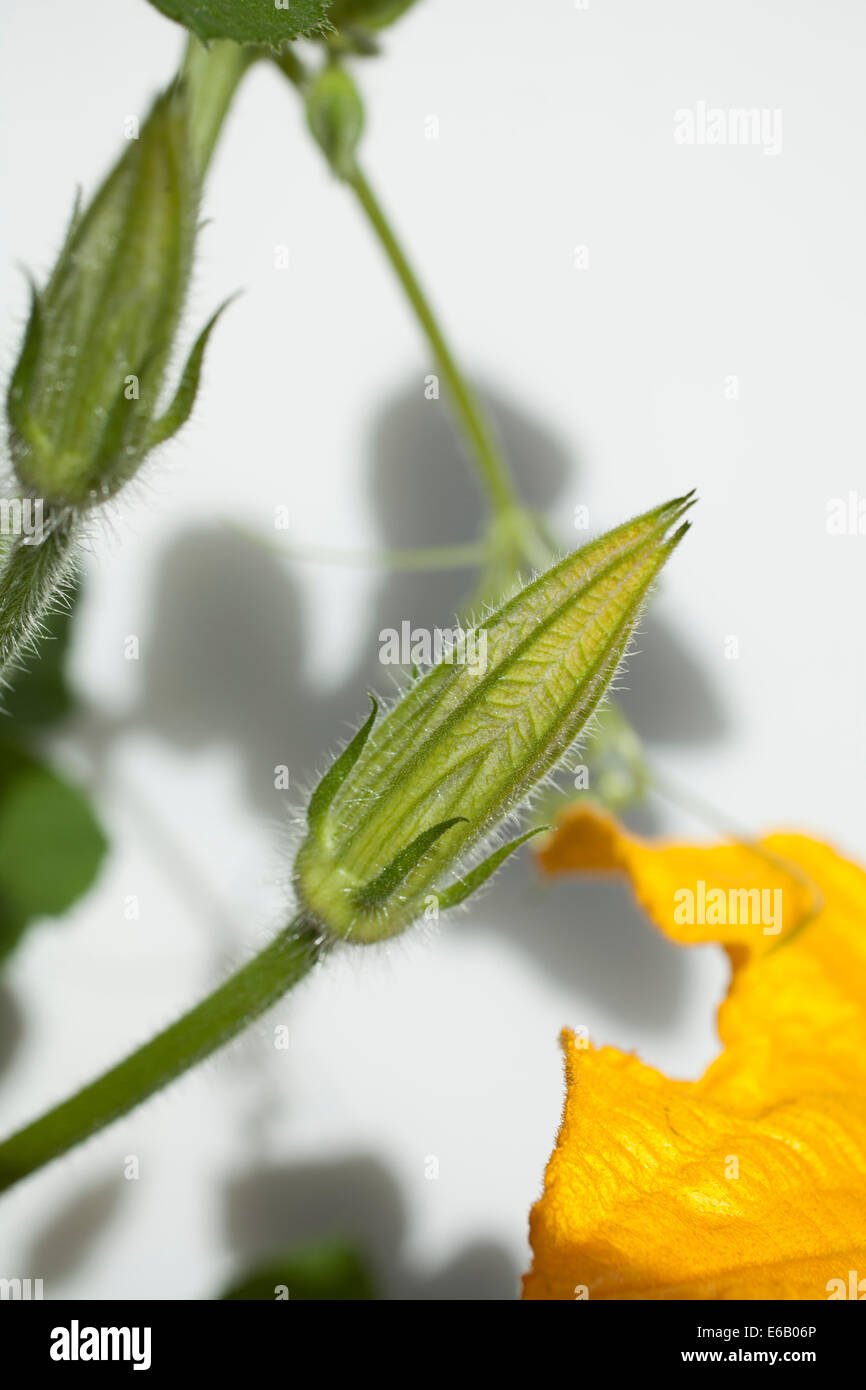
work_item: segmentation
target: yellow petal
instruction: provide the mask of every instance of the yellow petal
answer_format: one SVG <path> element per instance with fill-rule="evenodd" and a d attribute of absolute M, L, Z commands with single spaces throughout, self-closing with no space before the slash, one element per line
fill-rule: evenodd
<path fill-rule="evenodd" d="M 866 1277 L 866 874 L 823 844 L 799 835 L 773 835 L 754 848 L 739 845 L 655 847 L 627 834 L 607 817 L 583 810 L 567 812 L 539 857 L 547 872 L 578 870 L 624 871 L 639 900 L 660 928 L 680 943 L 724 941 L 734 966 L 731 988 L 718 1016 L 723 1052 L 698 1082 L 675 1081 L 612 1048 L 584 1048 L 571 1034 L 563 1034 L 568 1090 L 562 1127 L 531 1222 L 534 1263 L 524 1282 L 525 1298 L 826 1299 Z M 781 893 L 782 926 L 754 918 L 716 924 L 675 920 L 677 896 L 687 889 L 698 902 L 700 882 L 706 902 L 712 890 L 722 890 L 727 905 L 755 905 L 738 890 L 755 889 Z"/>

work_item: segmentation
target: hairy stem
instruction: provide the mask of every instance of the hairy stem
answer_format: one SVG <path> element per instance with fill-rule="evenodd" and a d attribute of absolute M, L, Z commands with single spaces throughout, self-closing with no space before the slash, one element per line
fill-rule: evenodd
<path fill-rule="evenodd" d="M 370 184 L 355 159 L 350 172 L 341 175 L 353 192 L 394 271 L 433 353 L 454 408 L 458 427 L 476 467 L 479 481 L 490 506 L 498 532 L 508 531 L 522 560 L 539 569 L 549 564 L 553 547 L 543 528 L 522 502 L 488 416 L 459 363 L 414 269 Z M 291 48 L 286 48 L 274 61 L 303 99 L 310 91 L 310 73 Z"/>
<path fill-rule="evenodd" d="M 299 916 L 279 934 L 274 941 L 178 1021 L 87 1086 L 0 1144 L 0 1192 L 6 1189 L 118 1119 L 221 1047 L 267 1010 L 307 974 L 324 949 L 321 928 Z"/>
<path fill-rule="evenodd" d="M 70 515 L 58 520 L 47 518 L 47 532 L 40 542 L 30 543 L 17 536 L 11 542 L 0 560 L 0 681 L 8 679 L 9 675 L 34 647 L 43 631 L 43 620 L 75 573 L 74 525 Z"/>

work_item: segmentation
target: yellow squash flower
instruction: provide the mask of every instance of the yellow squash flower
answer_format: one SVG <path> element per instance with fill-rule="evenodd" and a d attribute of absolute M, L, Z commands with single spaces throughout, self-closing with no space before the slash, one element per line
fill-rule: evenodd
<path fill-rule="evenodd" d="M 724 1050 L 697 1082 L 676 1081 L 611 1046 L 594 1049 L 568 1032 L 562 1033 L 568 1093 L 561 1128 L 530 1223 L 534 1261 L 523 1287 L 526 1299 L 791 1299 L 866 1298 L 866 873 L 822 843 L 797 834 L 774 834 L 757 845 L 651 846 L 596 811 L 570 808 L 538 855 L 547 873 L 582 871 L 624 872 L 639 901 L 660 930 L 682 945 L 720 940 L 731 958 L 732 981 L 717 1022 Z"/>

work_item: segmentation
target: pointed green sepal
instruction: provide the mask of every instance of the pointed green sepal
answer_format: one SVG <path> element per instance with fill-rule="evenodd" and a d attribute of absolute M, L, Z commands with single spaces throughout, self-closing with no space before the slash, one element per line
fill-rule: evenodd
<path fill-rule="evenodd" d="M 466 818 L 458 816 L 448 819 L 422 832 L 388 864 L 377 877 L 354 894 L 354 903 L 363 912 L 374 911 L 384 905 L 396 890 L 409 876 L 443 834 L 460 822 L 465 822 Z"/>
<path fill-rule="evenodd" d="M 320 781 L 312 795 L 308 806 L 307 819 L 310 828 L 315 834 L 319 831 L 329 808 L 339 789 L 359 758 L 371 732 L 378 713 L 378 703 L 372 694 L 368 694 L 373 708 L 368 718 Z"/>
<path fill-rule="evenodd" d="M 28 273 L 27 277 L 30 291 L 30 310 L 21 351 L 8 387 L 7 410 L 11 428 L 16 429 L 16 416 L 27 395 L 32 374 L 40 355 L 42 336 L 42 318 L 39 293 L 34 279 Z"/>
<path fill-rule="evenodd" d="M 454 882 L 438 895 L 439 910 L 443 912 L 458 906 L 490 879 L 502 863 L 525 842 L 542 832 L 549 831 L 551 827 L 543 825 L 534 828 L 512 841 L 500 847 L 463 877 Z"/>
<path fill-rule="evenodd" d="M 217 322 L 228 306 L 236 296 L 231 296 L 214 313 L 201 331 L 190 352 L 182 372 L 174 397 L 162 416 L 152 422 L 147 441 L 148 450 L 166 441 L 176 434 L 189 418 L 196 400 L 204 356 L 210 336 Z"/>

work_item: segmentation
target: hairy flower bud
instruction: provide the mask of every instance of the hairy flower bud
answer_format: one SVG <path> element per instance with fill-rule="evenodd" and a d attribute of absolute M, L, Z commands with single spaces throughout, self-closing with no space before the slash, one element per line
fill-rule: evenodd
<path fill-rule="evenodd" d="M 412 685 L 374 732 L 378 706 L 322 779 L 311 798 L 308 811 L 309 832 L 296 857 L 295 880 L 302 909 L 333 935 L 365 943 L 395 934 L 423 913 L 433 895 L 441 911 L 455 906 L 484 882 L 520 840 L 504 846 L 477 863 L 477 852 L 570 747 L 603 696 L 622 657 L 649 587 L 689 524 L 670 532 L 692 503 L 691 494 L 636 518 L 559 562 L 520 591 L 475 631 L 463 633 L 456 649 Z M 485 662 L 460 660 L 483 644 Z"/>
<path fill-rule="evenodd" d="M 192 349 L 171 404 L 160 414 L 162 390 L 189 281 L 197 223 L 201 177 L 193 149 L 187 83 L 179 82 L 157 99 L 145 123 L 83 213 L 76 209 L 63 249 L 45 288 L 33 291 L 30 317 L 22 349 L 9 388 L 7 403 L 12 459 L 17 477 L 26 490 L 56 506 L 84 507 L 112 495 L 133 475 L 150 449 L 176 433 L 191 411 L 211 320 Z"/>

